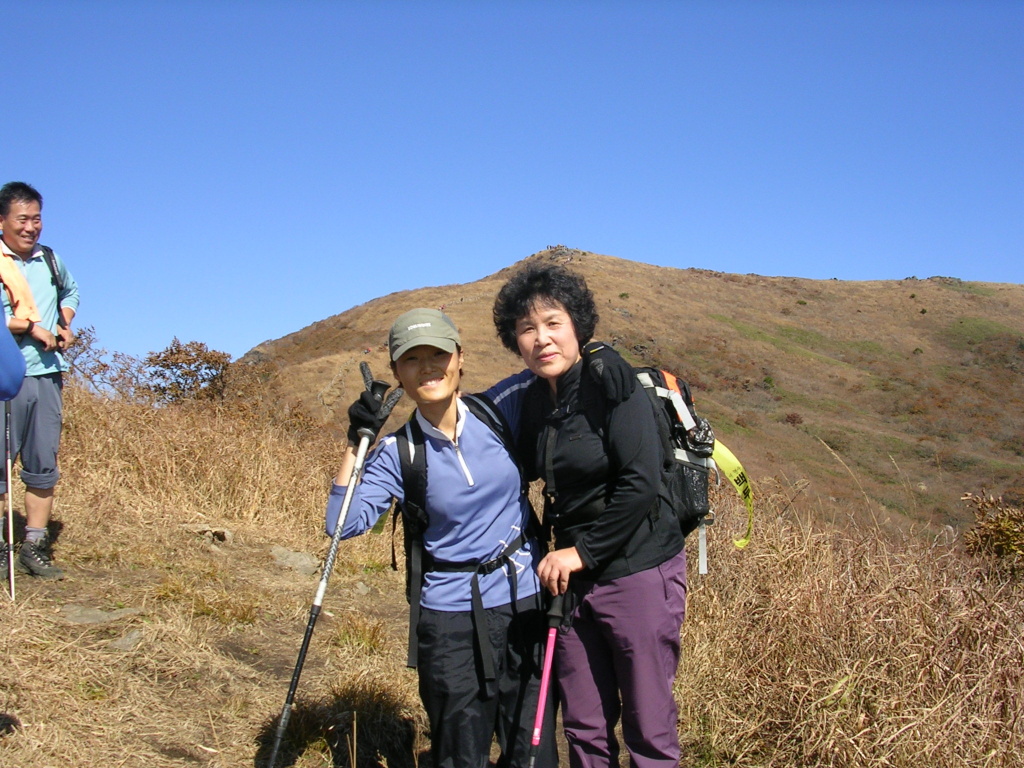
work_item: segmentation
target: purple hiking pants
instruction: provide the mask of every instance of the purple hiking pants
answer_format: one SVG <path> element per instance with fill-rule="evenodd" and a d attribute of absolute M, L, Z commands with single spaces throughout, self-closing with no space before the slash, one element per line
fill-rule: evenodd
<path fill-rule="evenodd" d="M 633 768 L 677 768 L 680 755 L 677 726 L 678 712 L 672 690 L 680 653 L 680 630 L 685 614 L 686 589 L 686 561 L 685 550 L 659 566 L 627 576 L 602 582 L 579 581 L 573 588 L 577 600 L 569 633 L 559 633 L 555 658 L 565 733 L 569 746 L 570 768 L 610 768 L 618 766 L 619 746 L 614 730 L 621 715 L 624 741 Z"/>

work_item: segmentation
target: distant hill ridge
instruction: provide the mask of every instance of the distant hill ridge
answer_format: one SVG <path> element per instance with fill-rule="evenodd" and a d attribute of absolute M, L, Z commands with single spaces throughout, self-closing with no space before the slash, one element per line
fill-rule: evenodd
<path fill-rule="evenodd" d="M 379 377 L 390 377 L 386 351 L 387 332 L 395 316 L 414 306 L 441 306 L 460 327 L 466 352 L 465 387 L 472 392 L 522 367 L 517 358 L 499 347 L 490 317 L 494 295 L 513 270 L 532 260 L 558 262 L 583 274 L 596 296 L 601 319 L 596 333 L 634 363 L 666 367 L 692 382 L 699 408 L 763 489 L 799 496 L 799 504 L 813 512 L 817 498 L 836 499 L 855 516 L 868 516 L 898 528 L 964 527 L 970 521 L 959 499 L 964 492 L 1024 494 L 1024 285 L 966 282 L 950 277 L 888 281 L 840 281 L 730 274 L 704 269 L 658 267 L 558 245 L 475 282 L 403 291 L 379 298 L 252 349 L 243 359 L 267 358 L 278 365 L 286 397 L 336 429 L 344 424 L 346 408 L 362 387 L 357 364 L 366 359 Z M 409 403 L 394 418 L 408 414 Z"/>

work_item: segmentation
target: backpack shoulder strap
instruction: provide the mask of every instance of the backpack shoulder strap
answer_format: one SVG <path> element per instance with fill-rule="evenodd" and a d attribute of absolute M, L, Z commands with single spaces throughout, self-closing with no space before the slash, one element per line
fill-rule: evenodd
<path fill-rule="evenodd" d="M 413 415 L 395 435 L 398 449 L 404 493 L 404 501 L 401 506 L 404 516 L 425 528 L 428 520 L 425 507 L 426 503 L 427 471 L 425 451 L 425 439 L 422 429 Z"/>
<path fill-rule="evenodd" d="M 480 394 L 464 394 L 461 398 L 463 402 L 473 414 L 479 418 L 502 439 L 503 444 L 507 447 L 511 446 L 514 442 L 511 429 L 503 415 L 486 395 Z"/>
<path fill-rule="evenodd" d="M 608 400 L 601 388 L 599 382 L 595 380 L 588 366 L 584 365 L 580 375 L 578 395 L 578 401 L 574 408 L 582 411 L 592 430 L 598 434 L 603 441 L 606 437 L 607 425 L 611 414 L 608 404 Z"/>
<path fill-rule="evenodd" d="M 518 469 L 520 480 L 520 493 L 527 498 L 530 510 L 528 523 L 524 532 L 530 537 L 544 537 L 544 529 L 533 505 L 529 500 L 530 482 L 516 436 L 502 413 L 485 394 L 469 394 L 461 396 L 467 408 L 490 428 L 500 439 L 506 451 Z"/>
<path fill-rule="evenodd" d="M 526 493 L 529 484 L 523 467 L 519 457 L 515 437 L 510 426 L 504 416 L 491 400 L 482 394 L 466 394 L 461 397 L 468 409 L 472 413 L 483 422 L 498 436 L 507 452 L 515 463 L 519 471 L 521 482 L 521 490 Z"/>
<path fill-rule="evenodd" d="M 404 502 L 396 506 L 392 519 L 392 567 L 397 571 L 397 560 L 394 547 L 394 528 L 400 512 L 403 520 L 406 566 L 406 586 L 410 609 L 407 666 L 415 668 L 418 662 L 417 628 L 420 615 L 420 599 L 424 575 L 424 564 L 423 531 L 427 528 L 428 518 L 425 507 L 426 503 L 427 469 L 425 451 L 425 438 L 414 413 L 405 425 L 396 435 L 404 493 Z"/>
<path fill-rule="evenodd" d="M 59 295 L 64 289 L 64 285 L 56 262 L 56 258 L 53 251 L 49 246 L 41 245 L 43 256 L 51 274 L 51 281 Z"/>

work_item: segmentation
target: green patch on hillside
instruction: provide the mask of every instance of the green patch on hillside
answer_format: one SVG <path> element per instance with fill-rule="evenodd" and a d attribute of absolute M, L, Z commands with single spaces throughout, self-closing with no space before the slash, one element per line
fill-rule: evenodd
<path fill-rule="evenodd" d="M 712 314 L 711 318 L 731 326 L 743 338 L 768 344 L 788 353 L 835 365 L 846 366 L 847 364 L 832 357 L 808 348 L 801 343 L 769 332 L 763 329 L 725 316 Z"/>
<path fill-rule="evenodd" d="M 918 458 L 918 453 L 913 445 L 901 437 L 896 435 L 883 435 L 881 438 L 881 446 L 893 462 L 897 458 Z"/>
<path fill-rule="evenodd" d="M 803 347 L 833 357 L 843 353 L 854 352 L 877 357 L 889 357 L 893 354 L 878 342 L 869 340 L 845 341 L 826 336 L 816 331 L 804 327 L 782 326 L 776 326 L 781 337 L 794 342 Z"/>
<path fill-rule="evenodd" d="M 829 448 L 837 453 L 844 454 L 849 452 L 852 443 L 856 442 L 858 438 L 855 432 L 849 429 L 840 429 L 831 427 L 814 425 L 808 425 L 805 430 L 811 435 L 819 439 L 826 444 Z"/>
<path fill-rule="evenodd" d="M 883 444 L 884 438 L 880 439 L 879 435 L 848 427 L 842 428 L 827 424 L 819 425 L 806 425 L 805 431 L 822 441 L 832 450 L 843 455 L 862 471 L 870 471 L 870 465 L 885 465 L 886 448 Z M 891 480 L 886 471 L 876 469 L 872 470 L 880 479 Z"/>
<path fill-rule="evenodd" d="M 857 413 L 849 401 L 833 397 L 817 397 L 777 386 L 772 389 L 772 393 L 780 411 L 786 411 L 795 408 L 801 409 L 803 416 L 812 418 L 817 415 L 826 414 L 831 416 Z"/>
<path fill-rule="evenodd" d="M 715 432 L 717 438 L 721 439 L 739 436 L 748 436 L 757 434 L 761 434 L 761 431 L 733 420 L 727 419 L 721 419 L 717 420 L 709 419 Z"/>
<path fill-rule="evenodd" d="M 712 314 L 712 318 L 728 325 L 738 332 L 743 338 L 769 344 L 783 351 L 822 362 L 845 367 L 850 366 L 840 356 L 855 353 L 862 356 L 880 358 L 893 358 L 894 353 L 875 341 L 864 340 L 850 341 L 836 339 L 809 328 L 784 325 L 773 325 L 771 331 L 721 315 Z"/>
<path fill-rule="evenodd" d="M 940 334 L 940 338 L 950 347 L 960 350 L 966 350 L 977 345 L 1009 337 L 1019 338 L 1020 334 L 1012 329 L 998 322 L 979 317 L 961 317 L 947 326 Z"/>
<path fill-rule="evenodd" d="M 882 492 L 871 495 L 874 500 L 887 511 L 908 518 L 920 518 L 920 506 L 912 495 L 905 497 L 894 496 Z"/>
<path fill-rule="evenodd" d="M 759 328 L 723 315 L 717 314 L 711 314 L 708 316 L 715 320 L 726 324 L 734 329 L 744 338 L 751 340 L 762 341 L 771 344 L 776 344 L 779 340 Z"/>
<path fill-rule="evenodd" d="M 832 340 L 816 331 L 807 328 L 788 326 L 776 326 L 780 337 L 787 339 L 801 346 L 811 349 L 825 349 L 833 346 Z"/>
<path fill-rule="evenodd" d="M 938 284 L 942 287 L 960 293 L 983 296 L 991 296 L 995 295 L 995 289 L 978 283 L 966 282 L 954 279 L 948 281 L 943 281 Z"/>
<path fill-rule="evenodd" d="M 699 415 L 710 422 L 717 435 L 724 436 L 739 434 L 749 434 L 755 431 L 745 424 L 743 420 L 717 402 L 706 397 L 696 404 L 696 409 Z"/>
<path fill-rule="evenodd" d="M 918 474 L 920 458 L 906 441 L 897 436 L 847 427 L 841 428 L 829 423 L 818 425 L 805 425 L 805 431 L 824 442 L 831 450 L 842 457 L 851 473 L 860 481 L 872 481 L 884 488 L 896 486 L 906 490 L 907 485 Z M 887 505 L 892 501 L 886 500 Z"/>
<path fill-rule="evenodd" d="M 896 352 L 887 348 L 878 342 L 867 340 L 847 342 L 844 346 L 867 355 L 875 355 L 879 357 L 898 357 Z"/>

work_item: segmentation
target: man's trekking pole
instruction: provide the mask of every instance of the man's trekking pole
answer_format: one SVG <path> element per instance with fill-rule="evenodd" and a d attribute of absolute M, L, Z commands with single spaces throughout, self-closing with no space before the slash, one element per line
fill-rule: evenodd
<path fill-rule="evenodd" d="M 9 596 L 11 600 L 15 600 L 14 533 L 12 485 L 11 481 L 12 467 L 11 432 L 11 406 L 9 400 L 4 402 L 4 429 L 6 480 L 6 525 L 8 581 L 9 585 Z"/>
<path fill-rule="evenodd" d="M 548 623 L 548 633 L 544 656 L 537 708 L 529 753 L 528 768 L 534 768 L 542 731 L 555 644 L 558 628 L 563 616 L 563 601 L 564 595 L 558 595 L 553 597 L 550 608 L 547 613 Z"/>
<path fill-rule="evenodd" d="M 355 488 L 358 482 L 369 446 L 375 435 L 370 429 L 359 429 L 359 441 L 356 452 L 355 463 L 348 481 L 345 494 L 329 549 L 324 563 L 320 582 L 310 610 L 309 618 L 290 685 L 275 734 L 267 768 L 275 768 L 278 753 L 293 709 L 295 695 L 315 624 L 319 615 L 335 560 Z M 367 388 L 378 401 L 382 400 L 390 385 L 386 381 L 373 380 L 367 363 L 361 362 L 360 368 Z M 388 415 L 404 392 L 397 388 L 380 407 L 380 416 L 382 420 Z"/>

